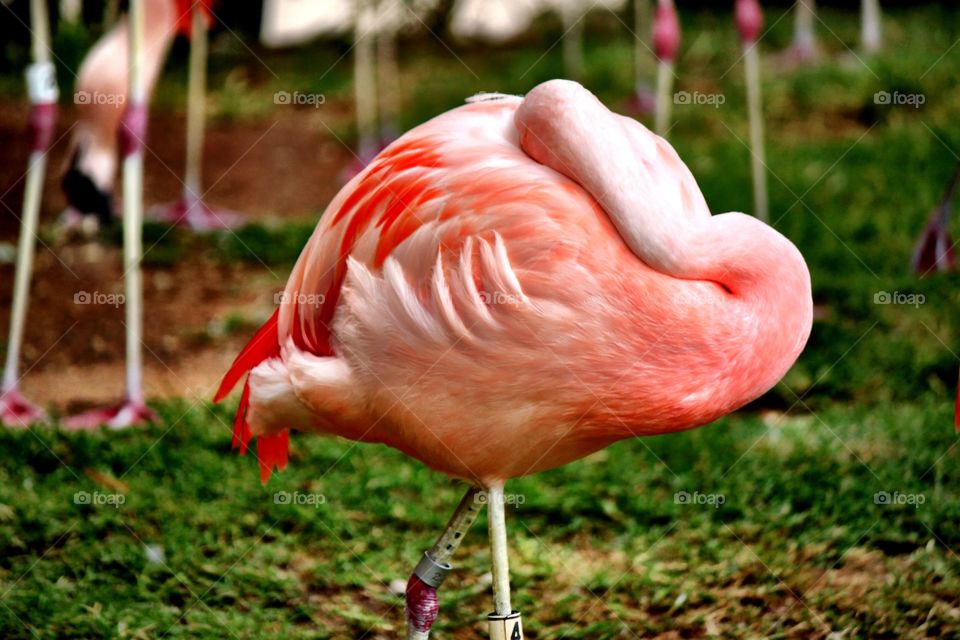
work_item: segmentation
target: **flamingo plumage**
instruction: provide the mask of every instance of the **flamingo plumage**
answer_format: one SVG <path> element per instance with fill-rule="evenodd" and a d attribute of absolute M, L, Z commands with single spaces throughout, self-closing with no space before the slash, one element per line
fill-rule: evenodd
<path fill-rule="evenodd" d="M 762 395 L 784 375 L 802 350 L 811 329 L 812 305 L 809 272 L 795 245 L 769 226 L 740 212 L 712 216 L 694 178 L 670 145 L 634 120 L 611 113 L 579 83 L 557 80 L 536 87 L 525 97 L 485 95 L 413 129 L 385 150 L 332 201 L 292 272 L 280 308 L 237 359 L 218 392 L 219 400 L 248 372 L 234 433 L 240 447 L 257 436 L 264 481 L 274 464 L 284 466 L 290 427 L 390 445 L 435 469 L 479 487 L 500 491 L 507 480 L 562 465 L 628 437 L 675 432 L 706 424 Z M 502 517 L 490 501 L 497 614 L 510 614 Z M 413 575 L 408 592 L 409 637 L 426 637 L 432 619 L 421 617 L 422 574 Z"/>

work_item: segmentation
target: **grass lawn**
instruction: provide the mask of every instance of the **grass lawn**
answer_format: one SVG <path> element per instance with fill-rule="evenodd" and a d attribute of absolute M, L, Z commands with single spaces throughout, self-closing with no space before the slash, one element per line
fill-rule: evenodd
<path fill-rule="evenodd" d="M 839 407 L 792 417 L 777 413 L 733 416 L 707 429 L 676 435 L 624 442 L 571 466 L 514 482 L 507 488 L 519 504 L 508 510 L 515 596 L 531 638 L 626 638 L 665 634 L 741 637 L 823 637 L 829 630 L 870 637 L 951 637 L 959 633 L 960 558 L 952 551 L 960 542 L 960 500 L 949 408 L 941 402 L 920 402 L 881 412 Z M 458 500 L 461 487 L 384 447 L 302 437 L 295 440 L 290 468 L 261 488 L 253 459 L 230 455 L 228 411 L 177 404 L 162 407 L 162 423 L 142 432 L 70 436 L 50 430 L 0 434 L 2 450 L 17 452 L 17 463 L 0 471 L 0 624 L 6 638 L 157 637 L 396 637 L 403 628 L 403 600 L 389 588 L 392 581 L 405 579 Z M 443 589 L 439 630 L 460 637 L 484 637 L 481 620 L 490 606 L 485 520 L 481 517 L 459 554 L 457 569 Z M 303 497 L 283 503 L 282 492 Z"/>
<path fill-rule="evenodd" d="M 765 62 L 772 223 L 798 245 L 810 264 L 818 316 L 807 350 L 785 380 L 755 405 L 703 430 L 624 442 L 575 464 L 507 485 L 520 503 L 508 512 L 514 593 L 530 638 L 749 637 L 960 637 L 960 481 L 951 412 L 960 343 L 960 277 L 942 274 L 918 280 L 908 273 L 909 252 L 959 156 L 960 57 L 949 49 L 960 33 L 960 11 L 927 7 L 887 15 L 888 53 L 858 59 L 842 44 L 857 42 L 855 14 L 825 11 L 820 32 L 828 58 L 822 65 L 786 73 Z M 404 580 L 460 499 L 461 487 L 386 448 L 294 435 L 291 467 L 261 487 L 254 461 L 230 453 L 231 408 L 171 401 L 158 407 L 162 420 L 147 429 L 121 433 L 67 434 L 44 428 L 0 434 L 0 638 L 259 638 L 395 638 L 403 632 L 403 604 L 390 582 Z M 670 139 L 691 168 L 714 211 L 751 209 L 741 65 L 729 15 L 684 14 L 685 42 L 676 90 L 724 95 L 720 107 L 677 105 Z M 559 49 L 540 59 L 554 37 L 546 24 L 542 36 L 512 50 L 448 49 L 428 39 L 404 52 L 404 126 L 411 126 L 483 89 L 518 93 L 561 72 Z M 221 118 L 270 118 L 266 103 L 275 90 L 323 91 L 332 106 L 350 96 L 348 65 L 321 76 L 342 52 L 331 45 L 288 54 L 261 54 L 276 76 L 235 70 L 251 63 L 248 52 L 224 46 L 211 74 L 215 112 Z M 483 619 L 491 605 L 484 517 L 459 552 L 458 568 L 442 589 L 437 637 L 485 638 Z M 157 235 L 157 260 L 176 260 L 178 251 L 208 251 L 223 258 L 290 266 L 311 225 L 280 228 L 254 227 L 238 234 L 182 243 L 181 234 Z M 631 42 L 615 17 L 591 17 L 586 84 L 611 106 L 623 102 L 631 89 Z M 763 52 L 771 54 L 788 43 L 792 19 L 771 8 Z M 920 108 L 876 104 L 877 91 L 924 95 Z M 916 306 L 874 303 L 880 291 L 923 295 Z M 349 122 L 333 114 L 329 128 L 349 140 Z M 183 75 L 175 68 L 168 79 L 167 105 Z M 283 503 L 287 494 L 311 504 Z"/>

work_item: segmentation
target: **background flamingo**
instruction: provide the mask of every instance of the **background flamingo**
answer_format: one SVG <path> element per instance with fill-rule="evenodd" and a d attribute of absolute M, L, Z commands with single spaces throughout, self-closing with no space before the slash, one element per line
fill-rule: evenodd
<path fill-rule="evenodd" d="M 558 17 L 561 25 L 560 48 L 566 76 L 572 79 L 581 78 L 585 72 L 585 64 L 583 54 L 583 39 L 585 20 L 588 13 L 600 9 L 615 12 L 621 11 L 626 4 L 624 0 L 460 0 L 453 7 L 450 25 L 451 30 L 456 37 L 464 39 L 477 39 L 496 44 L 502 44 L 529 30 L 534 20 L 543 14 L 550 13 Z"/>
<path fill-rule="evenodd" d="M 407 589 L 409 638 L 425 638 L 436 615 L 436 588 L 449 567 L 448 559 L 475 515 L 469 506 L 478 488 L 488 492 L 495 609 L 491 627 L 510 630 L 520 622 L 510 600 L 503 488 L 508 479 L 566 464 L 623 438 L 680 431 L 708 423 L 761 395 L 780 379 L 803 349 L 812 324 L 812 302 L 808 269 L 796 248 L 778 232 L 752 217 L 735 212 L 712 217 L 693 177 L 670 146 L 634 120 L 612 114 L 582 86 L 568 81 L 549 81 L 522 98 L 484 95 L 407 133 L 382 153 L 333 200 L 291 274 L 281 307 L 238 356 L 216 395 L 221 400 L 248 372 L 235 425 L 234 443 L 244 451 L 256 435 L 262 479 L 286 463 L 290 427 L 389 445 L 472 486 L 447 530 L 411 576 Z"/>
<path fill-rule="evenodd" d="M 208 32 L 213 20 L 212 0 L 177 0 L 178 30 L 190 39 L 189 70 L 183 192 L 180 200 L 164 207 L 155 207 L 151 212 L 152 218 L 173 224 L 182 225 L 197 231 L 230 228 L 239 225 L 242 219 L 238 213 L 210 207 L 203 199 L 202 180 L 202 162 L 205 124 L 206 80 L 208 60 Z"/>
<path fill-rule="evenodd" d="M 128 20 L 120 21 L 96 43 L 84 60 L 78 73 L 75 97 L 77 117 L 71 138 L 70 162 L 61 184 L 70 206 L 65 215 L 68 223 L 76 223 L 84 216 L 94 215 L 102 226 L 113 222 L 113 192 L 117 171 L 117 133 L 119 124 L 129 101 L 128 71 L 130 64 L 130 32 Z M 177 17 L 174 0 L 144 0 L 145 18 L 143 60 L 144 87 L 147 95 L 151 95 L 176 32 Z"/>

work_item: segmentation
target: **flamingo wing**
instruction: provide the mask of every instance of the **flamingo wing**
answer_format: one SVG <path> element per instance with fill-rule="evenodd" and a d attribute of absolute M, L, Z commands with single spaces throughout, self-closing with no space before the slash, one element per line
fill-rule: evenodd
<path fill-rule="evenodd" d="M 334 356 L 332 327 L 351 261 L 379 273 L 401 245 L 419 230 L 434 241 L 434 252 L 420 262 L 417 272 L 427 283 L 436 265 L 438 246 L 467 256 L 466 260 L 494 264 L 505 259 L 502 241 L 490 234 L 488 240 L 478 240 L 475 253 L 472 237 L 482 233 L 492 224 L 485 214 L 500 199 L 513 202 L 530 199 L 528 192 L 533 188 L 520 177 L 505 184 L 502 175 L 505 167 L 516 164 L 521 155 L 512 119 L 519 98 L 505 98 L 475 103 L 459 109 L 474 114 L 473 127 L 463 130 L 464 118 L 451 119 L 448 113 L 397 140 L 344 188 L 330 204 L 294 268 L 283 295 L 282 304 L 237 357 L 221 384 L 214 401 L 221 401 L 244 376 L 262 362 L 282 357 L 282 345 L 292 345 L 299 353 L 322 357 Z M 286 429 L 276 434 L 258 434 L 258 455 L 264 480 L 274 465 L 283 468 L 287 461 L 288 434 Z M 247 378 L 234 424 L 234 446 L 245 451 L 252 436 L 248 415 L 251 381 Z M 563 179 L 523 156 L 531 170 L 550 175 L 550 182 Z M 409 261 L 418 261 L 416 249 L 405 253 Z M 444 152 L 456 141 L 456 158 Z M 476 275 L 478 286 L 484 287 L 480 273 Z M 475 146 L 463 138 L 476 137 Z M 459 290 L 470 298 L 467 289 Z"/>

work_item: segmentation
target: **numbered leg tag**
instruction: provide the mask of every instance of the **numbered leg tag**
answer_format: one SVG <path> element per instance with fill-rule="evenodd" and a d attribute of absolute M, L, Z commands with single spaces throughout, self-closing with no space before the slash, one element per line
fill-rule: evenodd
<path fill-rule="evenodd" d="M 504 616 L 493 614 L 488 615 L 488 619 L 490 635 L 490 640 L 523 640 L 523 636 L 521 614 L 517 611 L 513 611 L 511 614 Z"/>

